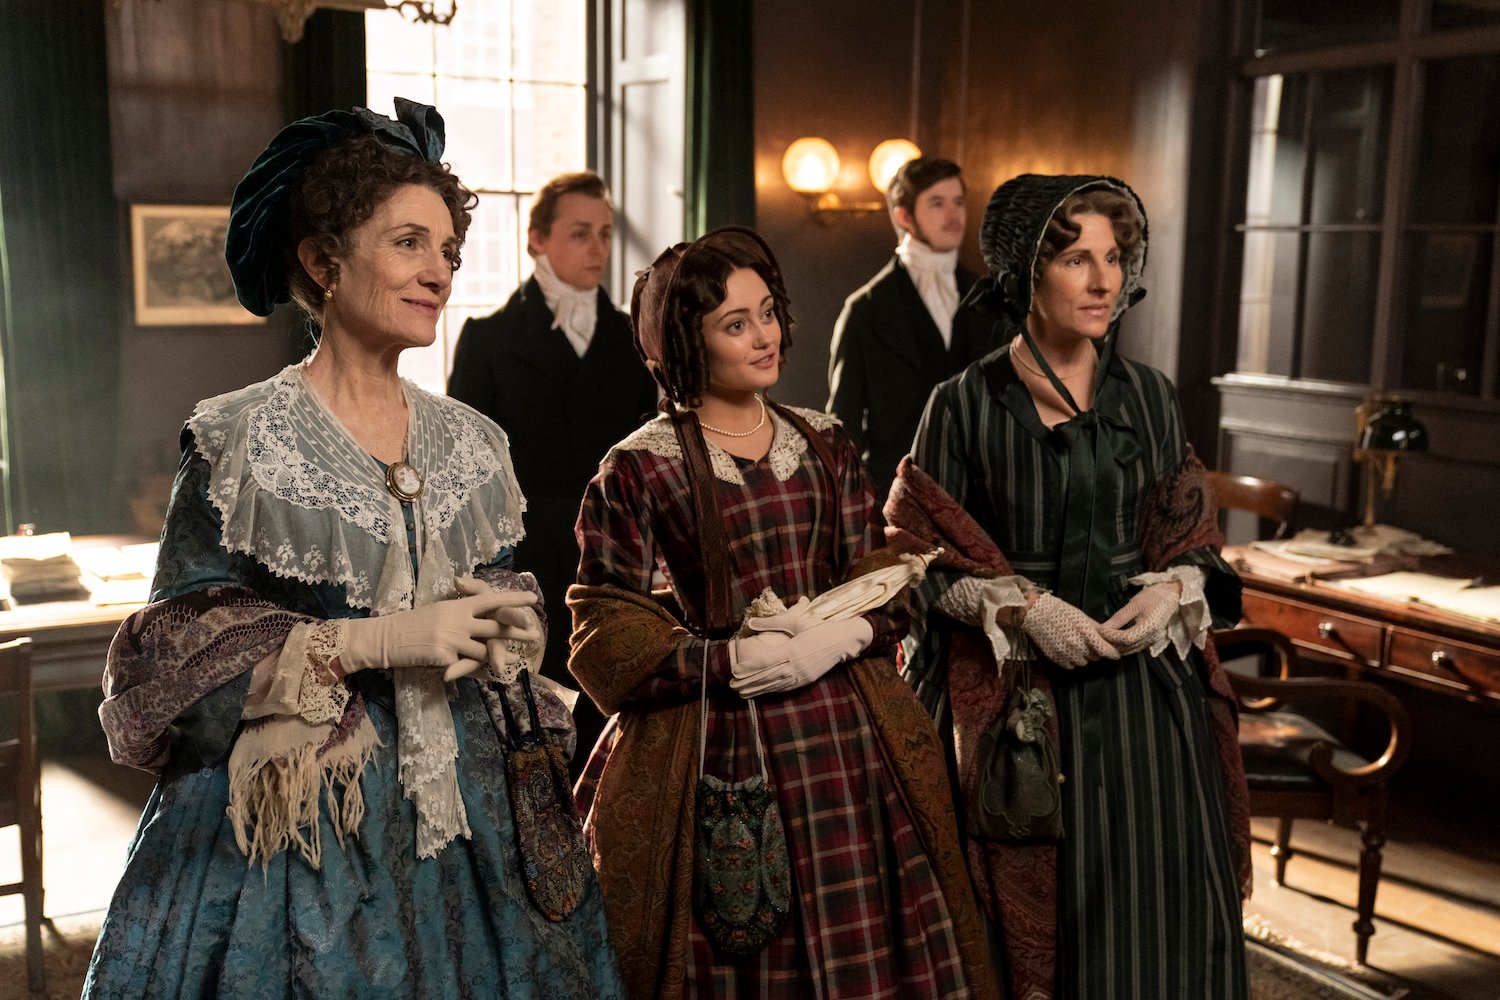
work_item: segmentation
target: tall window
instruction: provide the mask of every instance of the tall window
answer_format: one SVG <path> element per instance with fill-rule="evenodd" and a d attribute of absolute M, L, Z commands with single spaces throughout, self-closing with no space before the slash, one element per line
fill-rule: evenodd
<path fill-rule="evenodd" d="M 401 372 L 425 388 L 442 392 L 461 328 L 468 317 L 493 313 L 532 271 L 526 248 L 526 220 L 532 193 L 552 175 L 587 167 L 587 0 L 465 0 L 451 26 L 416 25 L 388 12 L 371 12 L 366 19 L 369 106 L 388 115 L 395 95 L 431 104 L 443 114 L 447 130 L 445 160 L 480 199 L 463 251 L 463 264 L 432 348 L 403 352 Z"/>
<path fill-rule="evenodd" d="M 1373 386 L 1377 388 L 1500 398 L 1500 28 L 1500 5 L 1474 0 L 1372 0 L 1359 4 L 1298 0 L 1247 0 L 1247 37 L 1254 47 L 1241 66 L 1251 89 L 1248 158 L 1242 220 L 1241 286 L 1237 367 L 1239 371 Z"/>

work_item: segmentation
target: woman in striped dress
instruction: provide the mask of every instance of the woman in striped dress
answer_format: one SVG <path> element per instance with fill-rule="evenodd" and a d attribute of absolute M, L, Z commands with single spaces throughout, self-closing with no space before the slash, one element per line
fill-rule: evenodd
<path fill-rule="evenodd" d="M 668 410 L 611 449 L 584 496 L 578 524 L 583 559 L 568 598 L 575 619 L 570 669 L 611 719 L 577 790 L 631 997 L 983 998 L 996 995 L 983 934 L 957 839 L 938 735 L 895 669 L 891 651 L 905 630 L 905 616 L 890 606 L 839 622 L 804 620 L 806 601 L 868 568 L 876 537 L 873 494 L 850 438 L 832 416 L 767 402 L 790 342 L 788 304 L 776 261 L 756 234 L 732 227 L 666 250 L 637 282 L 632 311 L 638 345 L 669 399 Z M 734 783 L 764 770 L 782 819 L 790 871 L 789 915 L 761 946 L 730 954 L 711 933 L 695 896 L 695 789 L 700 773 Z M 769 590 L 793 607 L 776 619 L 785 629 L 732 637 L 751 604 Z"/>
<path fill-rule="evenodd" d="M 1129 187 L 1111 178 L 1026 176 L 1002 184 L 988 206 L 980 236 L 989 274 L 977 299 L 1013 332 L 1010 343 L 934 390 L 912 456 L 886 510 L 895 530 L 962 521 L 946 540 L 970 562 L 930 573 L 921 593 L 930 613 L 913 635 L 907 674 L 952 739 L 971 869 L 1016 998 L 1241 998 L 1246 990 L 1240 907 L 1245 839 L 1243 780 L 1223 676 L 1205 636 L 1209 627 L 1239 618 L 1239 581 L 1221 558 L 1199 466 L 1183 436 L 1174 388 L 1163 374 L 1117 356 L 1118 316 L 1138 299 L 1146 248 L 1145 210 Z M 984 781 L 991 748 L 1017 732 L 1010 697 L 1020 678 L 1024 688 L 1050 694 L 1053 716 L 1045 722 L 1057 755 L 1057 782 L 1039 792 L 1059 798 L 1062 832 L 1022 823 L 1013 835 L 985 822 L 996 801 Z"/>

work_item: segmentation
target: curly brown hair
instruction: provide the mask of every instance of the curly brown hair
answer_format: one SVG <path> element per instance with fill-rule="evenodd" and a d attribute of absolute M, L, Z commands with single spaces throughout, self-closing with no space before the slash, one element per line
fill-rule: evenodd
<path fill-rule="evenodd" d="M 762 240 L 747 230 L 728 227 L 712 232 L 693 244 L 678 244 L 663 252 L 650 268 L 640 274 L 632 295 L 631 316 L 639 349 L 665 393 L 665 404 L 688 409 L 699 406 L 709 383 L 708 355 L 702 332 L 702 320 L 725 302 L 728 277 L 737 270 L 750 269 L 763 279 L 772 297 L 773 309 L 781 329 L 781 364 L 792 343 L 793 317 L 779 266 Z"/>
<path fill-rule="evenodd" d="M 1081 228 L 1075 220 L 1077 215 L 1098 214 L 1110 220 L 1123 267 L 1141 251 L 1142 220 L 1135 201 L 1129 196 L 1111 188 L 1096 187 L 1073 193 L 1064 199 L 1049 219 L 1038 248 L 1032 275 L 1033 287 L 1039 283 L 1048 264 L 1080 238 Z"/>
<path fill-rule="evenodd" d="M 461 183 L 447 166 L 392 149 L 376 138 L 367 134 L 322 152 L 306 169 L 290 200 L 290 235 L 284 261 L 291 298 L 315 323 L 322 325 L 324 287 L 303 267 L 297 250 L 304 239 L 310 239 L 331 270 L 333 284 L 337 282 L 338 262 L 352 252 L 352 235 L 396 189 L 408 185 L 424 186 L 439 195 L 447 206 L 460 247 L 464 241 L 478 197 Z M 461 262 L 456 252 L 451 263 L 456 272 Z"/>

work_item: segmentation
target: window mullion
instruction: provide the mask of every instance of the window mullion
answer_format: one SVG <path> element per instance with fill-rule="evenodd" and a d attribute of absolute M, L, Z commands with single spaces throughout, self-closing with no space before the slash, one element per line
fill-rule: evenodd
<path fill-rule="evenodd" d="M 1371 388 L 1383 391 L 1399 382 L 1399 362 L 1395 356 L 1400 347 L 1400 333 L 1398 329 L 1400 270 L 1404 242 L 1403 238 L 1410 197 L 1410 179 L 1415 168 L 1416 138 L 1422 93 L 1419 66 L 1407 42 L 1414 15 L 1409 8 L 1413 0 L 1408 0 L 1408 7 L 1403 9 L 1401 50 L 1394 67 L 1389 147 L 1387 153 L 1381 241 L 1378 260 L 1370 381 Z"/>
<path fill-rule="evenodd" d="M 1302 138 L 1304 153 L 1302 171 L 1297 243 L 1298 247 L 1297 272 L 1294 296 L 1292 344 L 1290 354 L 1290 378 L 1301 378 L 1303 370 L 1303 349 L 1305 341 L 1306 308 L 1309 256 L 1311 238 L 1308 228 L 1311 224 L 1311 214 L 1315 171 L 1318 151 L 1314 122 L 1323 97 L 1322 74 L 1312 74 L 1309 79 L 1308 95 L 1303 109 Z"/>

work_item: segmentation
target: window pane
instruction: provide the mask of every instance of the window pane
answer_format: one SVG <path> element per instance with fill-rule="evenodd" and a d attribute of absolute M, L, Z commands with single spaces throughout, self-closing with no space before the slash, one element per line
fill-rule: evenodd
<path fill-rule="evenodd" d="M 372 11 L 367 14 L 365 20 L 366 50 L 366 70 L 371 73 L 412 73 L 429 75 L 433 72 L 434 56 L 433 34 L 430 28 L 417 27 L 394 12 Z"/>
<path fill-rule="evenodd" d="M 435 29 L 438 73 L 446 76 L 503 78 L 512 74 L 510 30 L 512 9 L 511 0 L 486 0 L 477 3 L 465 0 L 450 27 Z"/>
<path fill-rule="evenodd" d="M 1288 376 L 1292 375 L 1296 309 L 1296 287 L 1301 239 L 1298 233 L 1245 232 L 1237 367 L 1238 371 Z"/>
<path fill-rule="evenodd" d="M 1408 236 L 1404 284 L 1405 319 L 1403 364 L 1399 382 L 1403 387 L 1477 394 L 1485 334 L 1493 242 L 1492 233 L 1415 233 Z"/>
<path fill-rule="evenodd" d="M 1386 67 L 1320 74 L 1310 129 L 1310 145 L 1314 153 L 1313 182 L 1308 218 L 1313 224 L 1378 222 L 1381 217 L 1391 73 Z"/>
<path fill-rule="evenodd" d="M 1308 77 L 1275 75 L 1256 79 L 1253 97 L 1249 175 L 1247 189 L 1246 224 L 1296 224 L 1301 222 L 1302 182 L 1306 151 L 1303 140 L 1308 94 Z"/>
<path fill-rule="evenodd" d="M 522 3 L 516 5 L 514 25 L 514 75 L 516 79 L 526 81 L 582 84 L 586 82 L 587 53 L 586 10 L 583 3 L 563 4 L 545 8 L 541 3 Z"/>
<path fill-rule="evenodd" d="M 1256 80 L 1252 106 L 1251 143 L 1246 198 L 1246 225 L 1346 224 L 1379 222 L 1384 193 L 1384 163 L 1388 132 L 1391 73 L 1387 67 L 1326 73 L 1263 77 Z M 1311 195 L 1304 205 L 1304 177 L 1311 152 Z"/>
<path fill-rule="evenodd" d="M 515 127 L 516 189 L 534 190 L 556 174 L 584 169 L 586 164 L 585 90 L 577 86 L 516 83 L 515 88 Z"/>
<path fill-rule="evenodd" d="M 470 188 L 509 188 L 513 180 L 511 117 L 509 113 L 511 84 L 497 80 L 478 80 L 438 77 L 436 105 L 444 116 L 447 133 L 444 159 L 450 162 L 455 173 Z"/>
<path fill-rule="evenodd" d="M 429 75 L 378 73 L 368 73 L 367 78 L 367 100 L 369 108 L 389 117 L 394 117 L 394 98 L 398 96 L 421 103 L 435 104 L 434 79 Z"/>
<path fill-rule="evenodd" d="M 489 305 L 491 310 L 500 306 L 517 286 L 519 277 L 517 255 L 517 196 L 503 193 L 481 193 L 462 252 L 462 267 L 456 276 L 450 303 L 457 305 Z"/>
<path fill-rule="evenodd" d="M 1420 223 L 1495 223 L 1497 187 L 1500 183 L 1500 55 L 1489 55 L 1434 61 L 1425 64 L 1425 95 L 1418 138 L 1417 165 L 1412 187 L 1411 220 Z"/>
<path fill-rule="evenodd" d="M 1430 9 L 1430 30 L 1444 30 L 1467 27 L 1500 24 L 1500 7 L 1489 0 L 1433 0 Z"/>
<path fill-rule="evenodd" d="M 1260 0 L 1256 20 L 1256 48 L 1259 53 L 1386 39 L 1395 37 L 1399 0 L 1361 0 L 1357 3 L 1346 0 Z"/>
<path fill-rule="evenodd" d="M 1310 234 L 1307 238 L 1305 301 L 1302 312 L 1302 349 L 1298 375 L 1304 378 L 1357 383 L 1368 383 L 1373 336 L 1377 261 L 1379 241 L 1375 234 L 1359 233 Z"/>

